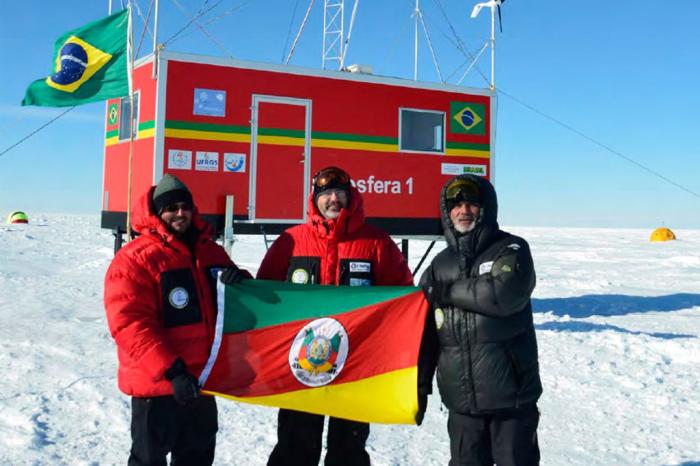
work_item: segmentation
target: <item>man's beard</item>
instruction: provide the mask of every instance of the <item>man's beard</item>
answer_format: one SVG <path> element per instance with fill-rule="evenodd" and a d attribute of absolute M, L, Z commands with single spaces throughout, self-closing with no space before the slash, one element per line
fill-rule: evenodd
<path fill-rule="evenodd" d="M 476 225 L 476 220 L 474 219 L 473 218 L 472 222 L 465 226 L 459 223 L 455 225 L 454 226 L 455 230 L 460 233 L 463 234 L 473 231 Z"/>

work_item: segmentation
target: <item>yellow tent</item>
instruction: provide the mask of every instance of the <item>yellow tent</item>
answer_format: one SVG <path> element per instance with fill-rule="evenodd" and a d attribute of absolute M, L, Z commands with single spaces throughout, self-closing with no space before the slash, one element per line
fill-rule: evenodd
<path fill-rule="evenodd" d="M 664 227 L 660 227 L 653 231 L 650 237 L 650 241 L 654 242 L 663 241 L 675 240 L 676 238 L 675 234 L 669 229 Z"/>

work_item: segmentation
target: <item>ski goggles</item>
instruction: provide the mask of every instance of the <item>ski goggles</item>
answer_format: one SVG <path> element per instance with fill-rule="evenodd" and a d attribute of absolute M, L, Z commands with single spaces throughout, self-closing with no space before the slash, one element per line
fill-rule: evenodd
<path fill-rule="evenodd" d="M 319 192 L 329 189 L 339 188 L 340 189 L 348 190 L 350 183 L 350 178 L 348 174 L 340 168 L 334 167 L 329 167 L 319 171 L 313 178 L 314 191 Z"/>
<path fill-rule="evenodd" d="M 464 201 L 478 204 L 482 204 L 482 196 L 478 185 L 474 182 L 468 179 L 456 179 L 447 186 L 445 193 L 445 199 L 449 202 L 455 203 Z"/>
<path fill-rule="evenodd" d="M 194 207 L 191 203 L 187 202 L 177 202 L 163 207 L 162 212 L 175 213 L 181 210 L 186 211 L 192 211 Z"/>

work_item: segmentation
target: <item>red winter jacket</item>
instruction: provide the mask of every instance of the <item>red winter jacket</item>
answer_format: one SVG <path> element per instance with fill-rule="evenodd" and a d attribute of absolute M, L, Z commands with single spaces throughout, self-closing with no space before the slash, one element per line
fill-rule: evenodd
<path fill-rule="evenodd" d="M 289 228 L 277 238 L 265 256 L 258 271 L 257 278 L 304 283 L 328 285 L 413 285 L 412 276 L 403 255 L 387 233 L 380 229 L 364 223 L 363 199 L 355 187 L 350 187 L 350 205 L 335 219 L 326 220 L 319 212 L 313 200 L 313 194 L 309 194 L 307 223 Z"/>
<path fill-rule="evenodd" d="M 211 227 L 202 220 L 195 209 L 191 225 L 201 232 L 196 241 L 193 255 L 184 243 L 176 238 L 152 211 L 152 189 L 140 199 L 131 224 L 141 235 L 129 243 L 117 253 L 106 273 L 104 299 L 109 329 L 117 345 L 119 362 L 118 381 L 120 390 L 129 396 L 146 397 L 172 394 L 171 383 L 164 378 L 164 373 L 178 357 L 184 360 L 190 373 L 199 376 L 208 358 L 214 331 L 216 311 L 215 286 L 212 269 L 231 266 L 232 262 L 223 248 L 213 241 Z"/>

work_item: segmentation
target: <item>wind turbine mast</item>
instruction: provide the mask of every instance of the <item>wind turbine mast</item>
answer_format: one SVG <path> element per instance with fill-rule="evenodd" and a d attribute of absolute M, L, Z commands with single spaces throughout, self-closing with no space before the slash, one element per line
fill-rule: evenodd
<path fill-rule="evenodd" d="M 344 31 L 344 0 L 324 0 L 323 40 L 322 65 L 322 69 L 342 69 L 344 57 L 344 48 L 345 44 L 343 39 Z"/>
<path fill-rule="evenodd" d="M 477 17 L 482 8 L 487 7 L 491 9 L 491 33 L 489 42 L 491 51 L 491 72 L 490 89 L 495 91 L 495 57 L 496 39 L 495 35 L 496 17 L 496 13 L 498 13 L 499 25 L 502 32 L 501 13 L 501 4 L 506 0 L 491 0 L 481 3 L 475 5 L 470 16 L 473 18 Z"/>

